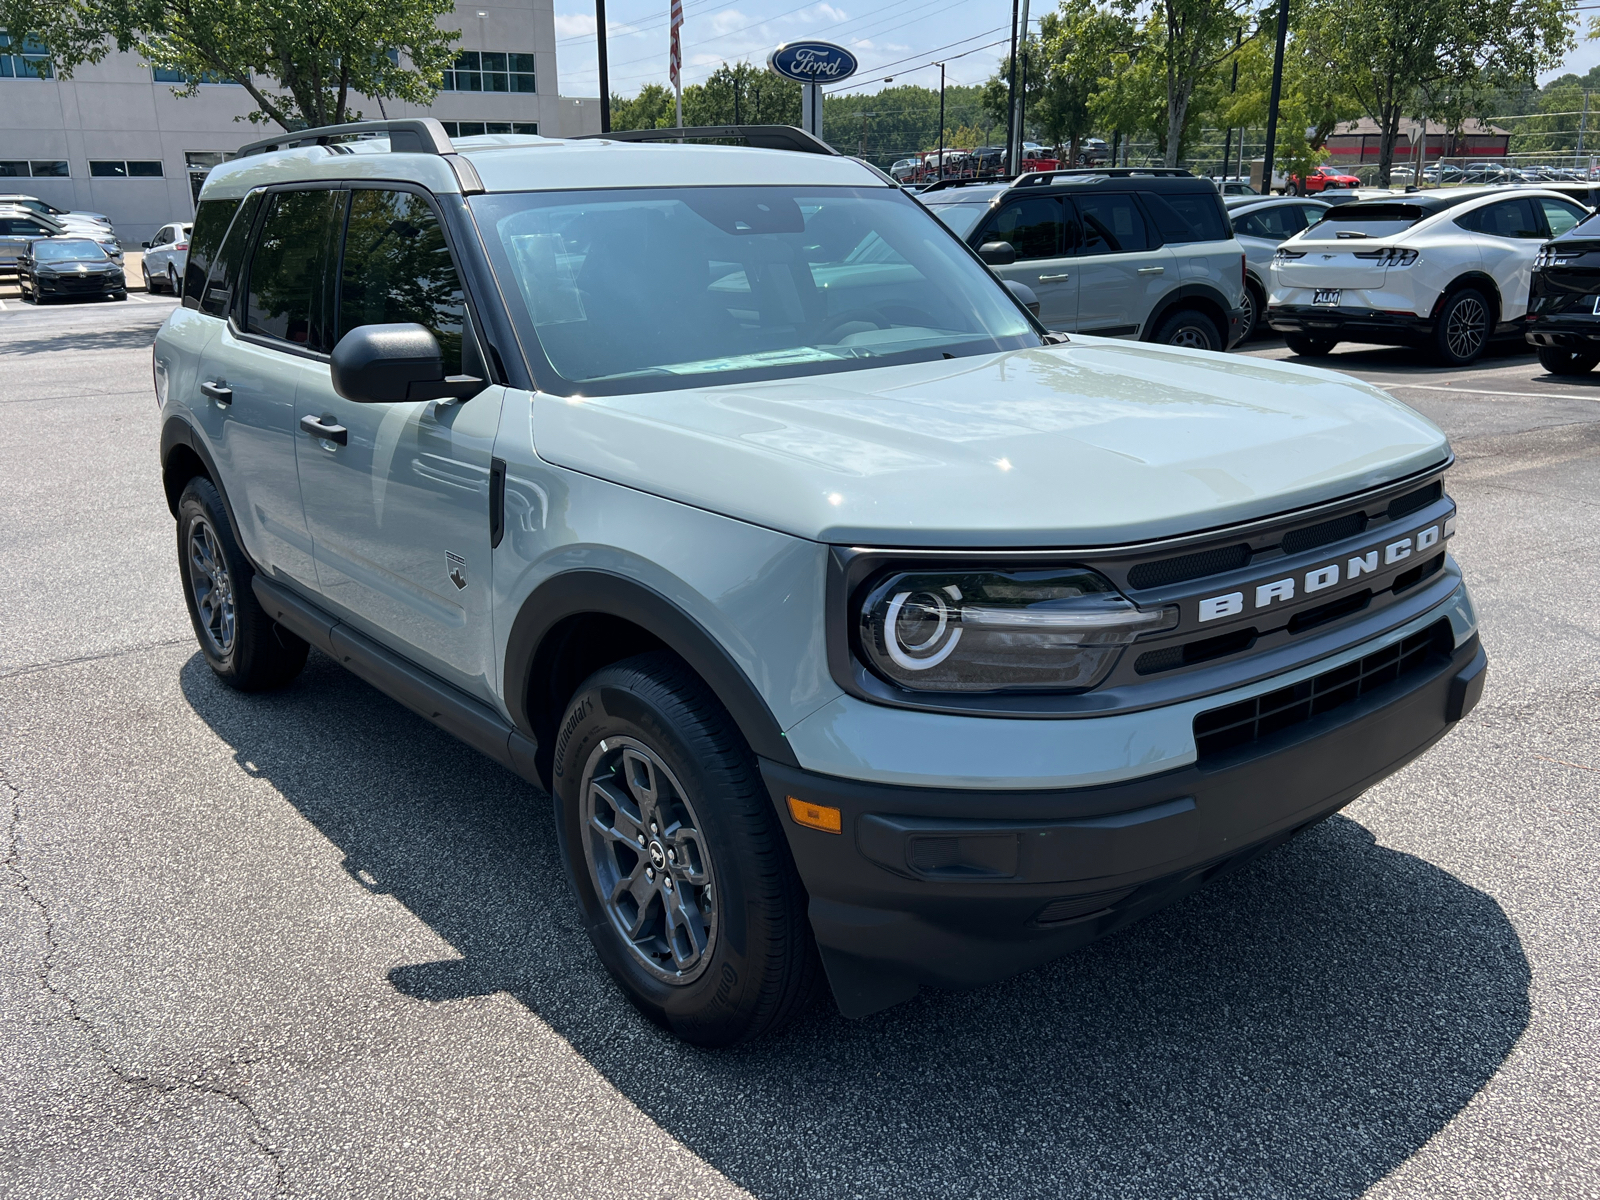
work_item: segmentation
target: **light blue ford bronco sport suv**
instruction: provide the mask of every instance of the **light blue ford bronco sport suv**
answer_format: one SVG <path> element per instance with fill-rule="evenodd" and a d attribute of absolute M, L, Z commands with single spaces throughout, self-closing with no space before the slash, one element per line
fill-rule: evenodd
<path fill-rule="evenodd" d="M 1316 823 L 1427 749 L 1478 701 L 1486 671 L 1473 608 L 1448 546 L 1456 511 L 1442 484 L 1453 457 L 1440 430 L 1376 388 L 1320 369 L 1047 331 L 964 243 L 884 176 L 789 129 L 710 130 L 745 144 L 645 144 L 659 132 L 562 141 L 502 135 L 451 142 L 435 120 L 316 129 L 248 147 L 209 176 L 199 203 L 179 307 L 153 347 L 165 490 L 175 516 L 181 580 L 202 653 L 221 680 L 246 692 L 284 685 L 314 648 L 549 793 L 572 889 L 599 957 L 638 1008 L 693 1043 L 725 1045 L 773 1030 L 828 988 L 845 1015 L 862 1017 L 930 987 L 973 988 L 1041 963 L 1148 914 Z"/>

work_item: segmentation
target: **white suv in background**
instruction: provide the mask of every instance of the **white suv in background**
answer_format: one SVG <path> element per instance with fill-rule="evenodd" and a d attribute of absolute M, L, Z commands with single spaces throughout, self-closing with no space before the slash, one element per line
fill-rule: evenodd
<path fill-rule="evenodd" d="M 175 295 L 180 294 L 192 227 L 191 223 L 175 222 L 162 226 L 150 241 L 143 243 L 142 271 L 147 292 L 165 290 Z"/>
<path fill-rule="evenodd" d="M 1589 211 L 1558 193 L 1541 189 L 1449 189 L 1346 204 L 1331 209 L 1318 223 L 1281 245 L 1272 260 L 1268 323 L 1299 355 L 1326 355 L 1340 340 L 1428 347 L 1442 364 L 1460 366 L 1477 359 L 1493 335 L 1514 332 L 1527 307 L 1531 273 L 1540 244 L 1577 224 Z"/>

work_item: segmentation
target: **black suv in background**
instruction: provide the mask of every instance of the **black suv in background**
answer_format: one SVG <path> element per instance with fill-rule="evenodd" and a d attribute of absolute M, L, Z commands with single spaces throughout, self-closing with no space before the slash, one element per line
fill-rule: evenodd
<path fill-rule="evenodd" d="M 1592 215 L 1540 248 L 1531 278 L 1529 303 L 1525 321 L 1525 340 L 1536 348 L 1541 365 L 1554 375 L 1587 375 L 1600 361 L 1600 221 Z"/>
<path fill-rule="evenodd" d="M 1246 332 L 1244 249 L 1235 237 L 1216 183 L 1175 169 L 1099 168 L 1027 173 L 1010 182 L 947 181 L 933 185 L 917 197 L 1009 283 L 1033 292 L 1040 320 L 1052 330 L 1131 338 L 1218 352 L 1234 346 Z"/>

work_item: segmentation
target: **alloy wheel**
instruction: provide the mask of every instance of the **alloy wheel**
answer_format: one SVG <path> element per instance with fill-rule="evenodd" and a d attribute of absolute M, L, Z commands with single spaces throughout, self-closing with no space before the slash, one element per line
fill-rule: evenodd
<path fill-rule="evenodd" d="M 190 526 L 187 550 L 191 588 L 202 628 L 213 652 L 220 658 L 226 658 L 231 652 L 236 638 L 236 608 L 232 580 L 215 531 L 205 517 L 197 517 Z"/>
<path fill-rule="evenodd" d="M 1474 296 L 1463 297 L 1452 305 L 1446 317 L 1446 343 L 1452 355 L 1463 361 L 1473 357 L 1482 349 L 1487 333 L 1487 311 L 1483 303 Z"/>
<path fill-rule="evenodd" d="M 1168 344 L 1172 346 L 1205 350 L 1213 349 L 1211 341 L 1200 328 L 1192 325 L 1184 325 L 1171 338 Z"/>
<path fill-rule="evenodd" d="M 715 949 L 718 926 L 711 858 L 693 807 L 681 784 L 659 755 L 636 739 L 620 736 L 601 741 L 586 766 L 580 785 L 584 851 L 595 893 L 617 933 L 639 964 L 663 982 L 685 985 L 703 973 Z"/>

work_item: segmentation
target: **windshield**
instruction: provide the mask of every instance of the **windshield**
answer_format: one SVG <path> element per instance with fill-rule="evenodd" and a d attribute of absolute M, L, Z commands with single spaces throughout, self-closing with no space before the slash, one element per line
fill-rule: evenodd
<path fill-rule="evenodd" d="M 533 335 L 549 366 L 568 390 L 606 394 L 769 379 L 985 353 L 1042 344 L 1022 309 L 971 254 L 898 189 L 754 186 L 499 194 L 472 197 L 472 210 L 489 237 L 492 262 L 507 294 L 521 299 L 518 323 Z"/>
<path fill-rule="evenodd" d="M 965 239 L 972 231 L 980 220 L 990 209 L 989 204 L 954 204 L 928 205 L 930 211 L 955 233 L 958 237 Z"/>
<path fill-rule="evenodd" d="M 1306 240 L 1330 240 L 1338 238 L 1382 238 L 1404 231 L 1428 215 L 1422 207 L 1408 204 L 1377 203 L 1362 205 L 1346 205 L 1333 208 L 1303 235 Z"/>
<path fill-rule="evenodd" d="M 38 241 L 33 244 L 33 253 L 36 261 L 43 262 L 76 261 L 103 261 L 108 257 L 96 242 L 88 240 L 54 240 L 52 241 Z"/>

